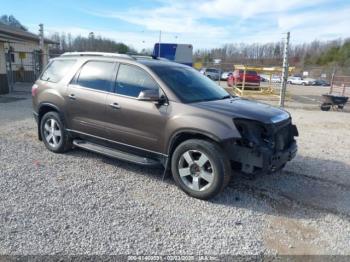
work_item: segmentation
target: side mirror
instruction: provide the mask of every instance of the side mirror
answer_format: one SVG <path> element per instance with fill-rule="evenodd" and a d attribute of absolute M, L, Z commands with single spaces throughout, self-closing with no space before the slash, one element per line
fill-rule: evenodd
<path fill-rule="evenodd" d="M 159 94 L 159 90 L 155 89 L 147 89 L 140 92 L 137 99 L 141 101 L 148 101 L 155 102 L 159 102 L 160 99 Z"/>

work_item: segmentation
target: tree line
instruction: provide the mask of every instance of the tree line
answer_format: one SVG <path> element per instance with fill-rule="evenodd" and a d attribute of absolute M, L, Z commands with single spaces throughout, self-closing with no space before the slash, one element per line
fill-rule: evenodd
<path fill-rule="evenodd" d="M 2 23 L 6 25 L 11 26 L 24 31 L 25 31 L 29 30 L 23 25 L 12 15 L 1 15 L 0 18 L 0 23 Z"/>
<path fill-rule="evenodd" d="M 71 52 L 75 51 L 80 52 L 84 51 L 101 52 L 106 52 L 119 53 L 124 54 L 130 52 L 137 52 L 133 48 L 123 43 L 99 36 L 94 36 L 96 35 L 92 32 L 86 37 L 82 36 L 78 36 L 74 37 L 69 33 L 55 33 L 50 36 L 50 39 L 58 43 L 50 48 L 50 54 L 54 55 L 58 55 L 65 52 Z"/>
<path fill-rule="evenodd" d="M 277 66 L 282 64 L 283 52 L 284 46 L 283 42 L 276 42 L 274 43 L 264 43 L 266 44 L 254 43 L 249 44 L 243 43 L 237 44 L 233 43 L 224 45 L 220 48 L 204 49 L 196 51 L 194 55 L 194 59 L 196 62 L 211 63 L 216 59 L 221 59 L 223 66 L 227 65 L 238 64 L 269 66 Z M 301 68 L 309 67 L 313 66 L 318 67 L 330 67 L 334 66 L 341 67 L 350 68 L 350 39 L 343 40 L 341 39 L 330 41 L 322 41 L 316 40 L 310 43 L 296 44 L 290 45 L 289 54 L 289 65 Z"/>

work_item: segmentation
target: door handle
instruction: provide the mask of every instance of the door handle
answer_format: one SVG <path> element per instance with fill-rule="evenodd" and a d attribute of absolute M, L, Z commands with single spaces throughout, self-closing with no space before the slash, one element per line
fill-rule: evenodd
<path fill-rule="evenodd" d="M 110 106 L 115 109 L 120 109 L 121 107 L 118 103 L 114 102 L 115 103 L 111 103 Z"/>
<path fill-rule="evenodd" d="M 67 97 L 69 97 L 69 99 L 74 100 L 76 100 L 75 94 L 71 94 Z"/>

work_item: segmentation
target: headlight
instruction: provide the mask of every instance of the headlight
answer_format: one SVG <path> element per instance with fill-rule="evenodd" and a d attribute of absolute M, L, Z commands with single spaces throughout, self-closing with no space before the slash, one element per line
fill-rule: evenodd
<path fill-rule="evenodd" d="M 251 147 L 251 148 L 261 144 L 262 143 L 269 137 L 269 133 L 268 131 L 263 124 L 257 121 L 250 120 L 244 119 L 234 119 L 233 121 L 242 138 L 240 142 L 243 146 Z M 267 143 L 271 143 L 269 142 L 264 142 Z"/>

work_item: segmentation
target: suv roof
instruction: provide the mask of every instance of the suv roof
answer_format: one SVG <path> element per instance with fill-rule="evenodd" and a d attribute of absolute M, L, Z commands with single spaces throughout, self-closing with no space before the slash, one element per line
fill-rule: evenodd
<path fill-rule="evenodd" d="M 166 62 L 166 63 L 174 65 L 174 62 L 165 58 L 152 56 L 142 55 L 121 54 L 117 53 L 101 52 L 67 52 L 62 54 L 59 58 L 81 57 L 91 57 L 112 58 L 120 58 L 130 60 L 139 61 L 143 64 L 147 65 L 147 64 L 151 65 L 159 64 L 159 62 Z M 148 61 L 146 62 L 143 61 Z"/>
<path fill-rule="evenodd" d="M 142 55 L 134 54 L 136 55 L 128 54 L 111 53 L 105 52 L 68 52 L 64 53 L 58 57 L 57 57 L 52 60 L 68 58 L 66 59 L 73 58 L 80 58 L 78 57 L 84 58 L 95 57 L 93 58 L 99 57 L 102 59 L 124 59 L 129 61 L 133 61 L 149 67 L 160 66 L 169 66 L 186 67 L 186 65 L 174 62 L 165 58 L 152 56 Z"/>

